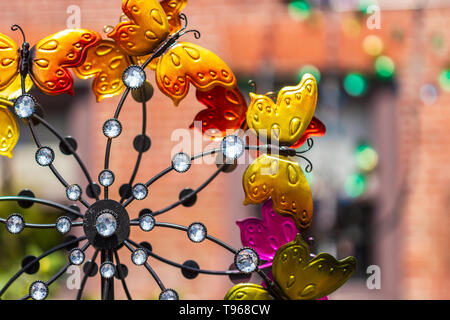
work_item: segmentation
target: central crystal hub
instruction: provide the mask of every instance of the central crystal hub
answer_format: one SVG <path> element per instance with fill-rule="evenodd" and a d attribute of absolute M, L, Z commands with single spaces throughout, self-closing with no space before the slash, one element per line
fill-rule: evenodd
<path fill-rule="evenodd" d="M 83 225 L 84 231 L 91 245 L 97 249 L 115 249 L 121 247 L 130 234 L 130 220 L 126 209 L 118 202 L 111 200 L 100 200 L 95 203 L 87 210 L 83 220 Z"/>
<path fill-rule="evenodd" d="M 105 210 L 106 212 L 100 214 L 97 218 L 96 223 L 96 227 L 97 231 L 100 235 L 104 237 L 108 237 L 114 234 L 116 230 L 117 226 L 117 221 L 114 215 L 109 210 Z"/>

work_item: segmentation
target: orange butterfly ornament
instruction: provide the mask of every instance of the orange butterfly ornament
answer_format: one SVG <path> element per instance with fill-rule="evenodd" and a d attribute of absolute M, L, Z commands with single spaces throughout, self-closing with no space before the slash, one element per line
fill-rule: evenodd
<path fill-rule="evenodd" d="M 24 32 L 18 25 L 14 25 L 10 28 L 14 31 L 20 30 L 23 37 L 23 43 L 21 48 L 9 37 L 0 33 L 0 155 L 12 157 L 12 151 L 19 138 L 19 128 L 15 118 L 7 107 L 13 107 L 17 116 L 21 118 L 29 118 L 35 112 L 36 103 L 33 97 L 27 93 L 34 84 L 44 93 L 48 95 L 56 95 L 64 93 L 73 94 L 73 78 L 68 68 L 73 68 L 81 65 L 84 61 L 86 50 L 100 41 L 100 34 L 84 29 L 70 29 L 59 32 L 43 39 L 30 49 L 30 44 L 26 41 Z M 10 101 L 14 99 L 14 105 Z"/>
<path fill-rule="evenodd" d="M 191 83 L 197 90 L 196 98 L 207 108 L 196 115 L 195 121 L 202 121 L 202 132 L 224 136 L 227 129 L 237 129 L 244 123 L 247 106 L 245 100 L 237 87 L 236 77 L 224 61 L 212 52 L 196 44 L 188 42 L 178 42 L 179 38 L 189 32 L 193 32 L 197 40 L 201 34 L 195 30 L 187 30 L 187 17 L 181 13 L 188 0 L 123 0 L 122 7 L 125 18 L 108 33 L 109 40 L 104 39 L 88 51 L 87 58 L 83 65 L 75 69 L 76 74 L 83 79 L 94 78 L 93 89 L 98 101 L 120 94 L 125 88 L 139 89 L 127 86 L 126 80 L 131 72 L 142 74 L 144 68 L 148 67 L 155 71 L 155 81 L 160 91 L 172 99 L 175 106 L 187 96 Z"/>

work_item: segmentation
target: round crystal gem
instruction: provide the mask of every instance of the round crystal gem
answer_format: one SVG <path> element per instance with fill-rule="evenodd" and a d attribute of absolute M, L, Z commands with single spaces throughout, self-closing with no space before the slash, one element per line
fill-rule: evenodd
<path fill-rule="evenodd" d="M 139 266 L 145 264 L 147 260 L 148 256 L 146 252 L 142 249 L 137 249 L 133 251 L 132 254 L 131 258 L 133 263 Z"/>
<path fill-rule="evenodd" d="M 6 225 L 7 229 L 10 233 L 15 234 L 19 233 L 23 230 L 25 226 L 25 222 L 22 216 L 18 214 L 13 214 L 9 216 L 6 221 Z"/>
<path fill-rule="evenodd" d="M 17 98 L 14 104 L 15 111 L 17 115 L 21 118 L 27 118 L 31 116 L 35 111 L 35 101 L 31 95 L 25 94 Z"/>
<path fill-rule="evenodd" d="M 235 159 L 239 158 L 244 152 L 245 146 L 245 144 L 243 140 L 239 137 L 235 135 L 228 135 L 222 140 L 221 145 L 221 151 L 226 158 Z"/>
<path fill-rule="evenodd" d="M 144 184 L 136 184 L 133 188 L 132 193 L 133 191 L 133 195 L 136 200 L 142 200 L 146 198 L 148 193 L 148 189 L 147 188 Z"/>
<path fill-rule="evenodd" d="M 187 232 L 188 234 L 189 239 L 194 242 L 201 242 L 206 238 L 207 232 L 206 227 L 201 223 L 200 223 L 197 222 L 190 225 Z"/>
<path fill-rule="evenodd" d="M 101 214 L 97 217 L 96 223 L 96 227 L 97 231 L 100 235 L 104 237 L 108 237 L 114 234 L 116 230 L 117 226 L 117 221 L 113 214 L 106 212 Z"/>
<path fill-rule="evenodd" d="M 178 153 L 173 157 L 172 161 L 172 165 L 176 172 L 182 173 L 185 172 L 189 170 L 191 166 L 191 158 L 188 154 L 184 153 L 180 152 L 182 153 Z"/>
<path fill-rule="evenodd" d="M 71 184 L 68 188 L 67 186 L 66 192 L 67 198 L 72 201 L 76 201 L 80 199 L 82 192 L 82 190 L 80 186 L 76 184 L 72 185 Z"/>
<path fill-rule="evenodd" d="M 52 149 L 48 147 L 42 147 L 38 149 L 36 153 L 36 160 L 39 165 L 44 166 L 48 166 L 52 164 L 54 160 L 54 153 Z"/>
<path fill-rule="evenodd" d="M 113 183 L 115 179 L 113 172 L 112 172 L 109 170 L 103 170 L 99 175 L 99 181 L 102 186 L 107 187 L 111 186 Z"/>
<path fill-rule="evenodd" d="M 136 65 L 132 65 L 125 70 L 123 74 L 123 81 L 125 85 L 126 86 L 131 89 L 137 89 L 141 87 L 144 83 L 146 79 L 146 75 L 144 69 Z"/>
<path fill-rule="evenodd" d="M 166 290 L 161 292 L 160 297 L 159 295 L 159 300 L 178 300 L 179 298 L 177 292 L 172 289 L 168 289 Z"/>
<path fill-rule="evenodd" d="M 35 300 L 44 300 L 48 295 L 48 287 L 44 282 L 40 281 L 36 281 L 32 283 L 29 289 L 29 293 L 32 299 Z"/>
<path fill-rule="evenodd" d="M 103 126 L 103 132 L 106 137 L 111 138 L 115 138 L 119 136 L 121 134 L 122 130 L 122 126 L 120 122 L 116 119 L 110 119 L 106 121 Z"/>
<path fill-rule="evenodd" d="M 56 228 L 61 234 L 65 234 L 70 231 L 71 227 L 71 220 L 67 217 L 64 216 L 57 219 L 56 224 Z"/>
<path fill-rule="evenodd" d="M 142 230 L 147 232 L 152 230 L 154 228 L 155 224 L 155 220 L 153 216 L 149 214 L 144 214 L 140 219 L 140 227 Z"/>
<path fill-rule="evenodd" d="M 74 248 L 70 253 L 69 258 L 70 262 L 74 265 L 80 265 L 84 262 L 85 256 L 83 251 L 77 248 Z"/>
<path fill-rule="evenodd" d="M 111 278 L 114 276 L 115 272 L 115 267 L 112 263 L 108 262 L 106 262 L 101 265 L 100 270 L 101 276 L 104 278 Z"/>
<path fill-rule="evenodd" d="M 259 262 L 259 258 L 258 255 L 255 250 L 254 250 L 250 248 L 244 248 L 240 250 L 239 250 L 237 254 L 236 253 L 235 262 L 236 266 L 241 272 L 250 273 L 256 270 L 257 267 Z"/>

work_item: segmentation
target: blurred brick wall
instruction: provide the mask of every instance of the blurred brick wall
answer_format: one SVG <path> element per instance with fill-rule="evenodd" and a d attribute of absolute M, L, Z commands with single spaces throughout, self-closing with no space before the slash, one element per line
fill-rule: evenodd
<path fill-rule="evenodd" d="M 320 69 L 331 68 L 341 70 L 371 70 L 373 60 L 363 52 L 361 44 L 365 34 L 377 34 L 384 40 L 387 54 L 396 62 L 399 93 L 395 101 L 395 109 L 386 117 L 395 117 L 397 134 L 393 139 L 398 146 L 393 184 L 406 181 L 405 194 L 397 240 L 398 251 L 392 254 L 398 258 L 395 286 L 399 288 L 393 298 L 449 298 L 450 279 L 447 270 L 450 265 L 449 245 L 449 168 L 449 94 L 441 92 L 434 106 L 424 106 L 418 97 L 419 87 L 426 82 L 436 83 L 437 75 L 449 61 L 450 30 L 448 26 L 450 9 L 430 9 L 421 14 L 416 11 L 394 11 L 382 12 L 382 30 L 370 30 L 363 27 L 358 35 L 350 37 L 343 32 L 342 25 L 349 14 L 319 14 L 310 22 L 295 22 L 287 14 L 286 7 L 276 0 L 191 0 L 186 10 L 190 26 L 202 31 L 202 38 L 197 42 L 219 54 L 236 72 L 254 74 L 265 68 L 269 60 L 277 72 L 292 72 L 307 63 L 316 65 Z M 11 36 L 10 25 L 16 22 L 24 27 L 30 42 L 35 42 L 44 36 L 64 28 L 67 17 L 66 9 L 71 3 L 80 6 L 82 27 L 101 31 L 104 25 L 116 24 L 121 11 L 121 1 L 79 0 L 17 0 L 0 2 L 0 30 Z M 197 204 L 194 208 L 178 208 L 158 219 L 186 225 L 194 221 L 204 221 L 210 233 L 229 242 L 236 247 L 240 245 L 239 234 L 233 220 L 249 215 L 249 209 L 240 205 L 243 195 L 240 185 L 240 173 L 243 167 L 228 176 L 222 175 L 200 194 Z M 169 141 L 172 131 L 177 128 L 186 128 L 200 108 L 191 95 L 176 108 L 158 91 L 150 102 L 148 119 L 152 148 L 145 156 L 137 181 L 144 181 L 170 164 L 170 149 L 177 143 Z M 206 243 L 194 246 L 178 231 L 156 230 L 147 235 L 133 231 L 132 238 L 149 241 L 157 253 L 181 263 L 193 257 L 203 268 L 226 269 L 233 258 L 220 247 Z M 134 137 L 140 130 L 141 107 L 130 99 L 125 105 L 120 116 L 124 129 L 122 136 L 113 143 L 111 168 L 116 174 L 116 184 L 110 194 L 116 195 L 121 182 L 128 180 L 137 153 L 130 147 Z M 144 206 L 156 210 L 177 200 L 178 192 L 185 187 L 196 187 L 214 171 L 214 165 L 194 165 L 190 173 L 181 175 L 172 174 L 151 187 L 148 200 L 133 203 L 129 212 L 134 218 Z M 118 98 L 113 98 L 96 105 L 93 96 L 88 102 L 91 112 L 85 116 L 91 125 L 90 132 L 74 132 L 79 141 L 90 143 L 82 149 L 84 157 L 88 159 L 94 177 L 103 167 L 106 140 L 101 133 L 102 123 L 113 115 Z M 184 280 L 178 270 L 151 260 L 151 264 L 167 286 L 176 288 L 184 298 L 222 298 L 231 283 L 222 277 L 201 276 L 193 281 Z M 129 286 L 138 298 L 155 297 L 159 290 L 145 270 L 130 265 Z M 430 50 L 430 34 L 438 32 L 444 36 L 447 47 L 440 56 Z M 403 30 L 404 37 L 402 41 L 393 40 L 394 27 Z M 123 250 L 122 261 L 129 261 L 129 254 Z M 393 250 L 389 244 L 383 244 L 383 251 Z M 117 294 L 123 298 L 120 287 Z M 17 33 L 13 38 L 20 41 Z"/>

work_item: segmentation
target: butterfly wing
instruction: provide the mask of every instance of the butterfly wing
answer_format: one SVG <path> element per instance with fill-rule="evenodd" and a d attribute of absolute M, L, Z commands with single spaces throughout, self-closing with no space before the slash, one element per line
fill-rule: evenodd
<path fill-rule="evenodd" d="M 86 79 L 94 77 L 94 81 L 92 86 L 98 102 L 105 98 L 117 95 L 124 89 L 124 85 L 122 81 L 122 75 L 125 70 L 131 63 L 131 62 L 128 56 L 122 52 L 115 42 L 110 40 L 101 40 L 98 44 L 88 49 L 85 61 L 82 65 L 74 69 L 76 75 L 82 79 Z"/>
<path fill-rule="evenodd" d="M 143 56 L 150 53 L 169 36 L 170 28 L 168 19 L 160 3 L 155 0 L 123 0 L 122 5 L 122 10 L 130 20 L 121 22 L 107 35 L 115 41 L 124 52 L 130 56 Z"/>
<path fill-rule="evenodd" d="M 294 148 L 298 148 L 304 144 L 308 138 L 313 137 L 320 137 L 325 135 L 326 131 L 326 127 L 323 122 L 318 119 L 317 117 L 313 117 L 310 123 L 305 131 L 299 140 L 290 147 Z"/>
<path fill-rule="evenodd" d="M 9 100 L 13 100 L 20 96 L 22 93 L 21 81 L 21 77 L 20 76 L 16 76 L 12 82 L 6 87 L 2 90 L 0 92 L 0 98 L 6 99 Z M 30 76 L 28 74 L 25 80 L 25 91 L 28 92 L 33 86 L 33 82 Z"/>
<path fill-rule="evenodd" d="M 263 260 L 271 262 L 276 252 L 282 245 L 295 239 L 297 231 L 294 221 L 288 217 L 283 217 L 273 211 L 272 202 L 270 199 L 263 203 L 261 210 L 262 220 L 257 218 L 249 218 L 236 222 L 240 229 L 241 233 L 241 239 L 242 245 L 254 248 L 258 253 L 259 257 Z"/>
<path fill-rule="evenodd" d="M 219 85 L 231 90 L 235 88 L 236 84 L 236 78 L 231 70 L 222 59 L 212 52 L 195 44 L 184 42 L 179 42 L 173 46 L 159 59 L 156 70 L 156 82 L 161 91 L 172 99 L 175 105 L 178 105 L 181 100 L 187 95 L 189 88 L 190 82 L 199 90 L 205 92 Z"/>
<path fill-rule="evenodd" d="M 297 300 L 314 299 L 319 299 L 333 292 L 343 285 L 348 280 L 355 270 L 356 266 L 356 260 L 353 256 L 341 260 L 337 260 L 332 256 L 326 253 L 321 253 L 312 259 L 310 257 L 310 251 L 308 246 L 298 234 L 295 240 L 285 245 L 278 250 L 274 258 L 272 269 L 274 279 L 289 299 Z"/>
<path fill-rule="evenodd" d="M 256 204 L 261 203 L 271 197 L 273 204 L 273 209 L 279 214 L 292 217 L 296 224 L 297 228 L 306 228 L 311 224 L 313 212 L 313 202 L 310 187 L 298 163 L 284 156 L 275 156 L 264 154 L 256 159 L 245 171 L 243 177 L 243 186 L 246 197 L 243 204 Z"/>
<path fill-rule="evenodd" d="M 267 290 L 262 286 L 250 283 L 244 283 L 242 284 L 238 284 L 232 287 L 225 296 L 224 300 L 274 300 L 269 294 Z"/>
<path fill-rule="evenodd" d="M 12 84 L 19 74 L 19 49 L 16 43 L 9 37 L 3 34 L 0 34 L 0 90 L 2 91 Z"/>
<path fill-rule="evenodd" d="M 16 120 L 14 116 L 8 109 L 8 107 L 12 107 L 13 103 L 9 101 L 4 99 L 0 99 L 0 155 L 5 156 L 12 158 L 12 151 L 18 141 L 19 137 L 19 128 Z"/>
<path fill-rule="evenodd" d="M 69 29 L 57 33 L 43 39 L 36 44 L 31 50 L 31 62 L 32 60 L 31 74 L 34 81 L 41 91 L 50 95 L 55 95 L 65 93 L 73 94 L 73 80 L 72 76 L 67 68 L 72 68 L 80 66 L 84 61 L 87 49 L 99 42 L 101 38 L 99 34 L 85 29 Z"/>
<path fill-rule="evenodd" d="M 310 74 L 305 74 L 300 82 L 298 86 L 285 87 L 279 92 L 276 104 L 269 96 L 250 93 L 251 101 L 247 114 L 247 122 L 249 127 L 255 130 L 260 139 L 264 137 L 267 141 L 276 140 L 282 145 L 292 145 L 300 139 L 307 128 L 314 114 L 317 100 L 317 84 L 315 78 Z"/>
<path fill-rule="evenodd" d="M 221 86 L 217 86 L 208 91 L 203 91 L 197 90 L 196 95 L 197 100 L 207 107 L 207 109 L 200 111 L 196 116 L 194 120 L 202 123 L 202 133 L 215 137 L 219 136 L 223 137 L 227 134 L 227 130 L 231 130 L 234 131 L 240 128 L 245 119 L 247 107 L 245 99 L 240 91 L 237 87 L 231 90 Z M 193 123 L 190 128 L 194 127 Z"/>
<path fill-rule="evenodd" d="M 181 29 L 181 20 L 179 15 L 184 8 L 185 8 L 187 4 L 187 0 L 161 0 L 160 3 L 167 17 L 170 28 L 170 34 L 172 34 L 176 32 Z"/>

